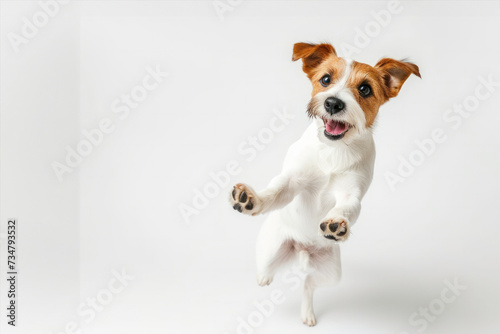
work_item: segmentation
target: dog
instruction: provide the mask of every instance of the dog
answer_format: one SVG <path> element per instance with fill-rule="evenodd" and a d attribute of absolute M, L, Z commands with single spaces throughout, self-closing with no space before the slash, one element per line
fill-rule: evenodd
<path fill-rule="evenodd" d="M 361 202 L 372 180 L 375 156 L 375 147 L 372 132 L 373 125 L 381 105 L 397 96 L 402 86 L 411 74 L 421 77 L 418 66 L 405 60 L 400 61 L 389 58 L 382 59 L 374 66 L 339 57 L 331 44 L 296 43 L 293 48 L 292 61 L 302 60 L 303 69 L 312 84 L 312 97 L 307 108 L 307 114 L 314 120 L 300 139 L 289 148 L 280 174 L 274 178 L 264 190 L 257 192 L 248 185 L 241 183 L 235 185 L 230 195 L 231 204 L 235 210 L 252 216 L 269 213 L 258 235 L 256 254 L 258 284 L 262 286 L 270 285 L 278 269 L 293 260 L 297 260 L 301 269 L 306 273 L 301 310 L 301 319 L 305 325 L 314 326 L 317 322 L 313 309 L 313 294 L 316 287 L 336 284 L 341 278 L 341 268 L 339 243 L 348 240 L 352 227 L 360 214 Z"/>

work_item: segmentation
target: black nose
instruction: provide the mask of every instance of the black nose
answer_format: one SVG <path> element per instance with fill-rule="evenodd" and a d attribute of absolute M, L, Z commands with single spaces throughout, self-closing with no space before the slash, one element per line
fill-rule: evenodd
<path fill-rule="evenodd" d="M 343 101 L 334 97 L 330 97 L 325 100 L 324 106 L 327 112 L 333 115 L 334 114 L 339 112 L 343 110 L 345 105 Z"/>

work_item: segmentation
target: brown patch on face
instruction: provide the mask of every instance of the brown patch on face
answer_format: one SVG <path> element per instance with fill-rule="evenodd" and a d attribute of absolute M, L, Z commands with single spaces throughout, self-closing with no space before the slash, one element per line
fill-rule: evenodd
<path fill-rule="evenodd" d="M 329 89 L 337 82 L 341 79 L 344 74 L 346 70 L 346 62 L 344 59 L 340 58 L 335 55 L 332 55 L 326 59 L 320 64 L 315 68 L 308 73 L 308 76 L 311 81 L 313 87 L 312 96 Z M 330 75 L 331 82 L 328 86 L 324 87 L 320 81 L 322 77 L 327 74 Z"/>
<path fill-rule="evenodd" d="M 388 100 L 386 91 L 383 80 L 379 72 L 371 66 L 366 64 L 353 61 L 351 65 L 351 72 L 347 82 L 347 87 L 351 89 L 353 95 L 364 112 L 366 120 L 366 126 L 368 127 L 372 126 L 378 112 L 380 106 Z M 362 85 L 369 85 L 371 89 L 371 94 L 364 96 L 360 93 L 359 88 Z"/>
<path fill-rule="evenodd" d="M 345 70 L 346 62 L 341 58 L 337 57 L 335 50 L 330 44 L 321 44 L 317 45 L 304 43 L 295 43 L 292 59 L 294 61 L 301 59 L 303 63 L 303 70 L 311 81 L 313 86 L 313 96 L 322 91 L 326 90 L 337 81 L 341 78 Z M 331 78 L 331 82 L 329 86 L 323 87 L 320 82 L 321 78 L 328 74 Z"/>
<path fill-rule="evenodd" d="M 418 66 L 409 62 L 399 61 L 388 58 L 384 58 L 377 63 L 374 67 L 363 63 L 353 62 L 349 79 L 347 85 L 351 90 L 365 114 L 367 127 L 372 126 L 381 105 L 391 98 L 397 96 L 403 84 L 412 73 L 420 77 Z M 359 87 L 364 84 L 370 85 L 372 93 L 368 96 L 364 96 L 360 93 Z"/>

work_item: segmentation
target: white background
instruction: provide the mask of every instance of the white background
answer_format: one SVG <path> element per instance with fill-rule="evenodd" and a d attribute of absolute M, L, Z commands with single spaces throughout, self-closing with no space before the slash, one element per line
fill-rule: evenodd
<path fill-rule="evenodd" d="M 244 217 L 232 210 L 227 201 L 230 184 L 189 220 L 183 219 L 179 207 L 192 204 L 196 189 L 201 190 L 211 181 L 210 174 L 224 170 L 228 162 L 236 160 L 241 168 L 229 183 L 246 182 L 260 189 L 279 171 L 287 149 L 310 123 L 304 112 L 312 89 L 299 63 L 290 61 L 294 42 L 331 42 L 342 57 L 340 44 L 354 44 L 357 31 L 373 20 L 371 12 L 387 8 L 387 2 L 327 1 L 242 1 L 220 19 L 211 1 L 196 2 L 178 1 L 75 1 L 61 7 L 60 12 L 16 53 L 7 36 L 11 33 L 20 33 L 23 21 L 41 10 L 38 2 L 1 1 L 1 232 L 5 234 L 7 218 L 16 217 L 19 222 L 19 272 L 18 327 L 6 326 L 5 237 L 1 245 L 2 281 L 0 322 L 3 333 L 63 333 L 68 323 L 77 322 L 82 333 L 237 333 L 238 317 L 246 319 L 257 310 L 253 303 L 269 299 L 273 291 L 283 290 L 285 300 L 252 331 L 256 333 L 418 333 L 407 318 L 440 296 L 446 280 L 456 280 L 467 287 L 426 329 L 426 333 L 497 333 L 500 328 L 499 306 L 499 159 L 500 86 L 456 128 L 442 118 L 449 109 L 473 95 L 481 77 L 500 81 L 499 55 L 500 9 L 499 1 L 402 1 L 402 11 L 351 58 L 373 65 L 382 57 L 409 58 L 419 66 L 423 78 L 409 77 L 398 97 L 381 108 L 375 130 L 377 153 L 374 179 L 350 240 L 342 245 L 344 277 L 338 287 L 316 290 L 315 307 L 319 323 L 313 330 L 302 325 L 299 317 L 301 290 L 278 276 L 272 285 L 261 289 L 255 282 L 254 251 L 256 236 L 264 217 Z M 104 117 L 113 120 L 114 130 L 60 183 L 52 167 L 54 161 L 64 163 L 68 145 L 74 149 L 83 137 L 81 131 L 95 129 Z M 149 68 L 158 66 L 170 75 L 125 119 L 118 119 L 111 106 L 114 100 L 141 83 Z M 404 182 L 391 191 L 384 174 L 397 171 L 401 157 L 406 159 L 418 148 L 414 141 L 428 139 L 435 128 L 442 129 L 447 137 Z M 97 296 L 113 277 L 114 270 L 124 270 L 135 278 L 90 322 L 76 312 L 79 304 Z M 252 159 L 238 152 L 238 147 L 268 126 L 277 108 L 296 116 Z"/>

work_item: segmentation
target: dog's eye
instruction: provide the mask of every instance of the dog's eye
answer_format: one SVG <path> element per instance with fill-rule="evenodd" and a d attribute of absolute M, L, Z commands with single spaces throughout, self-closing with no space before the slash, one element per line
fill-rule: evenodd
<path fill-rule="evenodd" d="M 320 80 L 320 82 L 323 87 L 327 87 L 331 82 L 331 78 L 330 75 L 327 74 L 323 76 Z"/>
<path fill-rule="evenodd" d="M 371 87 L 367 84 L 361 84 L 358 89 L 361 96 L 365 97 L 369 97 L 367 96 L 371 95 L 372 91 Z"/>

